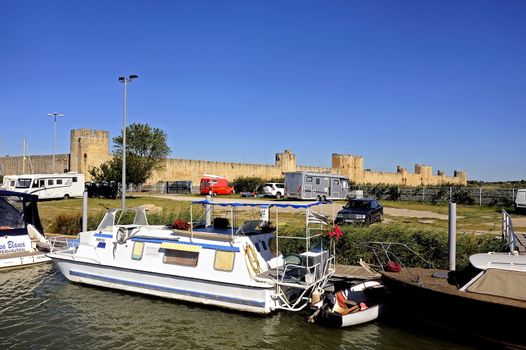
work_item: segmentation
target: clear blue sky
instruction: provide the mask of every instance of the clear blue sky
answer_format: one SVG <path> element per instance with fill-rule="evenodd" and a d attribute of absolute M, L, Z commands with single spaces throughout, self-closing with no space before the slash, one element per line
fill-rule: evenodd
<path fill-rule="evenodd" d="M 301 164 L 329 166 L 332 152 L 364 155 L 366 168 L 393 172 L 398 163 L 413 172 L 415 163 L 427 164 L 451 174 L 454 169 L 469 171 L 469 179 L 503 180 L 526 179 L 526 1 L 504 1 L 350 1 L 52 1 L 0 0 L 0 154 L 21 155 L 23 135 L 28 136 L 31 154 L 52 153 L 52 120 L 46 114 L 54 111 L 66 114 L 57 124 L 57 153 L 69 153 L 69 131 L 73 128 L 92 128 L 109 130 L 112 136 L 121 131 L 123 90 L 116 77 L 135 73 L 141 77 L 128 86 L 128 122 L 147 122 L 167 131 L 173 157 L 225 161 L 273 163 L 274 153 L 291 148 Z"/>

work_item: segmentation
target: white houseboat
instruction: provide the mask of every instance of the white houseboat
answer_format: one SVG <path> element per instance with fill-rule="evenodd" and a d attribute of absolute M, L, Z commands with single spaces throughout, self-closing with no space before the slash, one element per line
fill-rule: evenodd
<path fill-rule="evenodd" d="M 205 200 L 193 202 L 194 206 L 203 206 L 203 221 L 193 220 L 193 209 L 188 230 L 167 226 L 150 226 L 144 209 L 109 209 L 96 231 L 81 232 L 79 247 L 48 254 L 60 271 L 70 281 L 146 294 L 244 311 L 265 314 L 281 309 L 297 311 L 307 306 L 314 291 L 321 291 L 334 271 L 334 243 L 322 236 L 322 230 L 328 223 L 325 216 L 313 211 L 320 203 L 294 205 L 273 203 L 259 204 L 212 202 Z M 304 210 L 305 232 L 299 237 L 279 236 L 278 211 L 291 209 Z M 305 250 L 299 254 L 285 257 L 279 252 L 280 243 L 285 239 L 293 239 L 302 244 Z M 243 207 L 251 207 L 262 212 L 260 220 L 245 221 L 240 225 L 236 225 L 238 213 Z M 221 210 L 227 210 L 227 217 L 212 220 L 212 213 Z M 133 223 L 123 224 L 122 219 L 133 214 Z M 277 218 L 272 227 L 268 222 L 269 212 Z"/>

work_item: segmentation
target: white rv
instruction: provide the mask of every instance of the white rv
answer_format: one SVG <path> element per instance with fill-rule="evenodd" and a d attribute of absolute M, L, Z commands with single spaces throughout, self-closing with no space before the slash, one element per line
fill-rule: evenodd
<path fill-rule="evenodd" d="M 84 175 L 71 172 L 70 173 L 58 174 L 34 174 L 20 175 L 16 176 L 16 179 L 14 191 L 32 194 L 38 196 L 39 200 L 44 199 L 53 199 L 62 198 L 66 199 L 74 197 L 82 197 L 85 186 L 85 182 Z"/>
<path fill-rule="evenodd" d="M 1 188 L 5 190 L 13 191 L 15 189 L 16 183 L 18 176 L 14 175 L 10 175 L 8 176 L 4 176 L 3 178 L 3 182 Z"/>
<path fill-rule="evenodd" d="M 517 211 L 521 210 L 526 211 L 526 189 L 518 189 L 517 192 L 515 203 L 515 208 Z"/>

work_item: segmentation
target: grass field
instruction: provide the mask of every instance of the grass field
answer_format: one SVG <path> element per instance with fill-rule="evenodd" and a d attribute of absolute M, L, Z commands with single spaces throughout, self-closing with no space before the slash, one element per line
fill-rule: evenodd
<path fill-rule="evenodd" d="M 420 229 L 427 230 L 432 229 L 447 232 L 448 223 L 447 221 L 448 207 L 443 205 L 435 205 L 415 202 L 381 201 L 386 208 L 395 208 L 436 213 L 444 215 L 444 219 L 412 217 L 410 212 L 407 216 L 400 216 L 386 215 L 384 223 L 375 225 L 388 226 L 392 224 L 413 229 Z M 462 233 L 488 233 L 499 234 L 501 229 L 501 212 L 500 208 L 484 206 L 471 206 L 458 204 L 457 209 L 457 232 Z M 189 215 L 190 201 L 142 196 L 127 198 L 127 207 L 134 207 L 148 204 L 162 209 L 165 217 L 182 216 Z M 81 215 L 82 209 L 82 199 L 70 199 L 66 200 L 44 201 L 39 203 L 40 214 L 45 229 L 49 229 L 52 222 L 59 214 L 74 215 Z M 120 207 L 120 199 L 112 200 L 106 199 L 90 198 L 88 204 L 90 216 L 100 216 L 108 208 Z M 305 220 L 302 210 L 295 213 L 288 211 L 281 211 L 279 216 L 282 221 L 293 222 L 300 224 Z M 259 215 L 258 210 L 249 208 L 239 213 L 238 220 L 244 220 L 256 219 Z M 218 208 L 216 214 L 227 217 L 230 215 L 228 210 Z M 194 218 L 202 214 L 200 206 L 194 206 Z M 345 202 L 335 202 L 333 211 L 337 212 Z M 525 226 L 515 225 L 516 229 L 526 230 Z M 228 196 L 234 200 L 239 198 Z M 332 209 L 328 214 L 332 217 Z M 274 222 L 274 216 L 270 219 Z"/>

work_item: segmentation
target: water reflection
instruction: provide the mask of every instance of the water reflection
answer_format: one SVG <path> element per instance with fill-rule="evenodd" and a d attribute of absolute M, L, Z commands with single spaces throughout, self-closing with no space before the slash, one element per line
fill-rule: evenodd
<path fill-rule="evenodd" d="M 49 264 L 22 269 L 0 272 L 0 348 L 18 349 L 35 348 L 109 348 L 118 349 L 141 348 L 169 348 L 186 349 L 207 348 L 310 349 L 328 348 L 335 349 L 464 349 L 460 346 L 433 338 L 409 333 L 396 327 L 373 323 L 348 329 L 335 329 L 311 324 L 298 314 L 284 312 L 268 316 L 261 316 L 239 313 L 128 293 L 73 284 L 68 281 Z"/>

